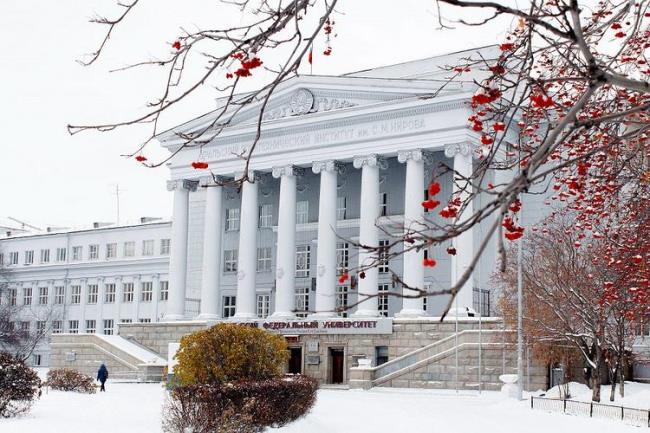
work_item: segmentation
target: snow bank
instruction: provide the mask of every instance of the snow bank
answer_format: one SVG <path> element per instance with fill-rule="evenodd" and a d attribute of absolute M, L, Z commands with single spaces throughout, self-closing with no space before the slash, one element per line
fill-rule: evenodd
<path fill-rule="evenodd" d="M 135 358 L 142 361 L 143 364 L 163 365 L 167 365 L 167 361 L 154 353 L 118 335 L 112 335 L 94 334 L 94 335 Z"/>
<path fill-rule="evenodd" d="M 625 381 L 625 398 L 620 397 L 620 389 L 617 384 L 615 399 L 612 403 L 610 400 L 611 385 L 605 385 L 601 387 L 601 403 L 640 409 L 650 409 L 650 384 L 644 384 L 636 382 L 629 382 Z M 571 395 L 571 399 L 579 401 L 590 402 L 592 397 L 592 390 L 582 383 L 572 382 L 570 384 Z M 559 387 L 554 387 L 546 392 L 545 396 L 551 398 L 559 398 Z"/>

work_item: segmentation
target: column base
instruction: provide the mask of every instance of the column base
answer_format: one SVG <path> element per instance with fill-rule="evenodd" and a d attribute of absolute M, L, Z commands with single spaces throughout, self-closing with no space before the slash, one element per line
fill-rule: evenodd
<path fill-rule="evenodd" d="M 163 321 L 166 322 L 170 322 L 177 321 L 186 320 L 186 319 L 185 315 L 173 314 L 165 314 L 167 315 L 163 316 Z"/>
<path fill-rule="evenodd" d="M 242 321 L 258 319 L 257 315 L 252 313 L 237 313 L 229 318 L 228 319 L 228 320 L 233 321 Z"/>
<path fill-rule="evenodd" d="M 339 317 L 336 313 L 332 312 L 315 312 L 317 313 L 312 313 L 308 315 L 308 319 L 324 319 L 337 318 Z"/>
<path fill-rule="evenodd" d="M 459 306 L 460 307 L 451 308 L 449 311 L 447 316 L 452 317 L 476 317 L 478 316 L 473 308 L 469 307 L 470 306 L 465 307 Z"/>
<path fill-rule="evenodd" d="M 368 317 L 369 318 L 379 317 L 380 316 L 379 312 L 375 310 L 364 309 L 362 310 L 358 310 L 352 314 L 351 313 L 351 317 L 364 318 Z"/>
<path fill-rule="evenodd" d="M 218 314 L 206 313 L 201 313 L 203 314 L 199 314 L 196 318 L 198 320 L 216 320 L 220 319 L 220 316 Z"/>
<path fill-rule="evenodd" d="M 395 315 L 395 317 L 400 318 L 415 318 L 422 317 L 426 316 L 426 312 L 424 310 L 420 309 L 403 309 Z"/>
<path fill-rule="evenodd" d="M 268 317 L 274 319 L 288 320 L 295 319 L 296 317 L 295 313 L 291 312 L 287 312 L 277 311 L 279 312 L 275 312 Z"/>

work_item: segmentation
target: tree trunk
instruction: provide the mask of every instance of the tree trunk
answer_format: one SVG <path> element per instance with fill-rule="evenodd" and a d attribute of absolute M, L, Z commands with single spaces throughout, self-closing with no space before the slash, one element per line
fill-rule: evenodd
<path fill-rule="evenodd" d="M 610 376 L 611 384 L 610 401 L 614 403 L 615 399 L 616 386 L 619 374 L 618 367 L 616 367 L 613 372 Z"/>
<path fill-rule="evenodd" d="M 621 398 L 624 398 L 625 394 L 625 389 L 624 391 L 625 385 L 625 370 L 626 364 L 624 360 L 619 370 L 620 379 L 619 377 L 620 385 L 620 386 L 619 390 Z"/>
<path fill-rule="evenodd" d="M 600 396 L 601 380 L 599 372 L 597 370 L 592 373 L 592 401 L 596 402 L 600 402 L 601 397 Z"/>

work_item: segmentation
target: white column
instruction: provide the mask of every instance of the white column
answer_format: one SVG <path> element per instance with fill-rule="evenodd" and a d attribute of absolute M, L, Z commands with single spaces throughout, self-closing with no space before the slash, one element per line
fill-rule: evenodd
<path fill-rule="evenodd" d="M 456 180 L 453 184 L 454 197 L 459 194 L 464 207 L 462 214 L 458 215 L 457 222 L 471 217 L 473 213 L 472 201 L 468 201 L 469 194 L 466 190 L 464 178 L 470 178 L 473 172 L 472 157 L 472 152 L 469 144 L 453 144 L 445 147 L 445 156 L 453 159 L 453 164 Z M 453 239 L 453 245 L 458 253 L 451 256 L 451 284 L 455 285 L 456 283 L 469 267 L 474 254 L 473 235 L 473 227 Z M 450 311 L 450 315 L 467 316 L 468 309 L 473 312 L 473 276 L 470 276 L 457 294 L 454 306 Z"/>
<path fill-rule="evenodd" d="M 170 290 L 165 319 L 167 321 L 180 320 L 185 317 L 185 304 L 187 269 L 188 216 L 189 210 L 189 192 L 196 190 L 197 182 L 188 180 L 167 181 L 167 189 L 174 192 L 173 203 L 173 214 L 170 259 Z M 134 288 L 137 294 L 137 288 Z"/>
<path fill-rule="evenodd" d="M 336 232 L 337 216 L 337 176 L 344 166 L 333 159 L 325 161 L 314 162 L 312 169 L 313 173 L 320 175 L 319 213 L 318 224 L 317 253 L 317 270 L 315 312 L 314 317 L 331 317 L 335 315 L 334 311 L 336 307 L 337 260 L 337 236 Z"/>
<path fill-rule="evenodd" d="M 86 277 L 79 280 L 80 290 L 80 303 L 79 307 L 80 315 L 80 332 L 85 332 L 86 309 L 87 293 L 87 281 Z"/>
<path fill-rule="evenodd" d="M 272 174 L 274 178 L 280 178 L 280 189 L 278 219 L 277 253 L 275 309 L 272 318 L 295 318 L 295 296 L 296 236 L 296 176 L 302 175 L 304 171 L 300 168 L 292 165 L 273 168 Z"/>
<path fill-rule="evenodd" d="M 121 314 L 121 307 L 123 300 L 123 296 L 122 277 L 118 275 L 114 280 L 116 288 L 115 291 L 116 301 L 115 299 L 116 305 L 116 313 L 115 324 L 120 323 L 122 319 Z"/>
<path fill-rule="evenodd" d="M 361 271 L 358 280 L 359 307 L 354 315 L 358 317 L 372 317 L 378 315 L 378 282 L 377 253 L 363 248 L 363 246 L 378 247 L 378 235 L 377 220 L 380 214 L 379 205 L 379 168 L 386 163 L 376 153 L 371 155 L 354 157 L 353 166 L 358 169 L 362 168 L 361 181 L 359 242 L 361 246 L 359 250 L 359 268 L 372 265 L 369 269 L 362 270 L 366 277 L 361 278 Z"/>
<path fill-rule="evenodd" d="M 426 226 L 424 220 L 424 211 L 422 204 L 424 185 L 424 164 L 427 154 L 420 149 L 406 151 L 399 151 L 398 156 L 399 163 L 406 163 L 404 221 L 404 236 L 408 237 L 422 231 Z M 423 250 L 412 249 L 403 253 L 403 280 L 406 286 L 419 289 L 424 289 L 424 267 L 422 262 L 424 257 Z M 401 317 L 417 317 L 425 315 L 422 297 L 410 298 L 404 297 L 402 310 L 397 315 Z M 403 296 L 418 296 L 418 291 L 404 287 Z M 405 244 L 405 248 L 415 247 L 422 242 L 410 244 Z"/>
<path fill-rule="evenodd" d="M 214 183 L 212 178 L 201 181 L 206 190 L 205 210 L 204 219 L 203 252 L 201 298 L 199 319 L 215 319 L 219 317 L 219 305 L 220 281 L 219 283 L 221 256 L 221 246 L 223 207 L 222 202 L 223 186 Z"/>
<path fill-rule="evenodd" d="M 249 181 L 244 182 L 242 188 L 242 199 L 241 203 L 238 260 L 236 307 L 236 313 L 232 320 L 243 320 L 256 318 L 256 286 L 257 238 L 259 214 L 258 203 L 258 187 L 259 179 L 256 173 L 249 173 Z"/>
<path fill-rule="evenodd" d="M 152 322 L 158 322 L 159 307 L 160 293 L 160 274 L 152 274 L 152 284 L 153 288 L 152 301 Z"/>
<path fill-rule="evenodd" d="M 97 298 L 97 320 L 98 326 L 103 326 L 103 313 L 104 297 L 105 289 L 104 285 L 105 280 L 104 277 L 98 277 L 97 280 L 98 291 Z"/>
<path fill-rule="evenodd" d="M 133 322 L 138 324 L 140 317 L 140 302 L 142 294 L 142 280 L 140 274 L 133 275 L 134 297 L 134 313 Z"/>

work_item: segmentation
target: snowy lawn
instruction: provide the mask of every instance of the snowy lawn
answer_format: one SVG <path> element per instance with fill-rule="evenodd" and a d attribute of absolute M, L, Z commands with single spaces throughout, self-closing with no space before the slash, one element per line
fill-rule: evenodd
<path fill-rule="evenodd" d="M 615 433 L 640 432 L 639 428 L 626 425 L 620 422 L 546 413 L 529 409 L 529 401 L 519 402 L 504 399 L 499 393 L 487 392 L 480 396 L 475 393 L 456 393 L 452 391 L 413 390 L 384 388 L 369 391 L 323 390 L 319 391 L 317 404 L 310 414 L 293 424 L 280 429 L 272 429 L 268 433 L 375 433 L 379 432 L 414 433 L 424 432 L 485 433 L 534 433 L 563 432 Z M 165 398 L 165 391 L 160 384 L 136 384 L 114 383 L 108 381 L 106 393 L 91 395 L 53 391 L 43 395 L 28 415 L 14 419 L 0 419 L 0 432 L 5 433 L 121 433 L 160 432 L 162 404 Z M 650 395 L 650 385 L 629 384 L 627 388 L 630 400 L 639 403 Z"/>

